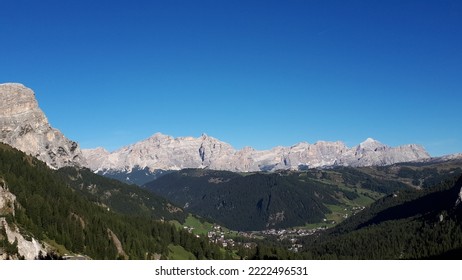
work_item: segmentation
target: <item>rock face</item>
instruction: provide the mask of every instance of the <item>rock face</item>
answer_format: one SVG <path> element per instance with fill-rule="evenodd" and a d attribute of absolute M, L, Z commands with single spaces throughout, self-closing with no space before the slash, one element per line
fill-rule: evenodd
<path fill-rule="evenodd" d="M 38 257 L 40 252 L 46 255 L 46 250 L 38 241 L 33 238 L 30 239 L 30 241 L 26 240 L 19 230 L 15 225 L 9 225 L 5 218 L 1 216 L 11 215 L 14 216 L 15 214 L 15 210 L 14 206 L 16 201 L 16 196 L 10 192 L 8 186 L 6 182 L 3 178 L 0 178 L 0 228 L 1 232 L 5 232 L 6 236 L 2 236 L 3 240 L 12 244 L 17 241 L 18 254 L 29 260 Z M 6 255 L 0 254 L 0 259 L 6 258 Z"/>
<path fill-rule="evenodd" d="M 89 164 L 88 167 L 95 171 L 104 173 L 105 171 L 114 170 L 129 172 L 134 168 L 147 168 L 151 170 L 178 170 L 186 168 L 207 168 L 217 170 L 225 170 L 238 172 L 271 171 L 283 169 L 294 169 L 339 166 L 351 166 L 356 167 L 360 166 L 387 165 L 396 163 L 426 159 L 430 157 L 423 147 L 416 145 L 408 145 L 396 147 L 390 147 L 370 138 L 356 147 L 350 148 L 341 142 L 318 142 L 314 144 L 300 143 L 290 147 L 278 147 L 264 151 L 258 151 L 250 147 L 240 150 L 236 150 L 230 145 L 205 134 L 198 138 L 187 137 L 175 138 L 158 133 L 149 138 L 111 153 L 101 148 L 90 150 L 82 150 Z"/>
<path fill-rule="evenodd" d="M 0 229 L 4 230 L 6 234 L 7 241 L 11 244 L 17 241 L 18 254 L 23 257 L 27 260 L 33 260 L 39 256 L 40 252 L 44 255 L 48 254 L 46 250 L 35 238 L 31 238 L 30 237 L 31 241 L 26 240 L 14 224 L 11 227 L 3 216 L 0 220 Z"/>
<path fill-rule="evenodd" d="M 462 202 L 462 188 L 461 188 L 455 204 L 455 207 L 458 207 Z"/>
<path fill-rule="evenodd" d="M 33 91 L 21 84 L 11 83 L 0 84 L 0 141 L 10 145 L 43 161 L 53 168 L 58 168 L 71 165 L 85 165 L 85 161 L 78 144 L 68 139 L 59 131 L 51 127 L 46 117 L 38 105 Z"/>

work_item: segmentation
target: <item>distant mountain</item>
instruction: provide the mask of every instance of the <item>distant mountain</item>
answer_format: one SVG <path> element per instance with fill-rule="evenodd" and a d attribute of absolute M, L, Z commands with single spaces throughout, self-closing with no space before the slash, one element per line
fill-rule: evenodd
<path fill-rule="evenodd" d="M 235 151 L 231 145 L 204 134 L 200 138 L 186 137 L 175 138 L 158 133 L 149 138 L 111 153 L 101 148 L 82 151 L 88 162 L 88 167 L 101 174 L 109 173 L 116 174 L 120 177 L 130 174 L 134 169 L 152 172 L 159 170 L 179 170 L 187 168 L 197 168 L 238 172 L 270 171 L 281 170 L 296 170 L 320 167 L 345 166 L 357 167 L 362 166 L 381 166 L 390 164 L 428 159 L 430 157 L 423 147 L 414 144 L 395 147 L 390 147 L 370 138 L 355 147 L 349 148 L 341 142 L 327 142 L 321 141 L 314 144 L 300 143 L 290 147 L 277 147 L 270 150 L 258 151 L 250 147 Z"/>
<path fill-rule="evenodd" d="M 59 131 L 51 127 L 46 117 L 38 105 L 33 91 L 21 84 L 13 83 L 0 84 L 0 142 L 8 144 L 47 163 L 50 167 L 57 168 L 65 166 L 84 166 L 86 163 L 78 144 L 68 139 Z"/>
<path fill-rule="evenodd" d="M 96 174 L 102 175 L 102 176 L 118 180 L 125 183 L 130 184 L 135 184 L 141 186 L 145 184 L 161 177 L 171 172 L 175 172 L 172 170 L 157 170 L 151 171 L 148 167 L 141 169 L 137 166 L 129 171 L 111 170 L 105 170 L 104 172 L 100 171 L 96 172 Z"/>
<path fill-rule="evenodd" d="M 51 127 L 45 115 L 39 107 L 33 91 L 21 84 L 13 83 L 0 84 L 0 142 L 8 144 L 47 163 L 50 167 L 57 168 L 68 166 L 86 166 L 99 173 L 112 175 L 112 177 L 140 184 L 148 181 L 137 171 L 144 171 L 149 179 L 158 177 L 158 170 L 180 170 L 186 168 L 201 168 L 242 172 L 286 170 L 296 170 L 305 168 L 339 166 L 365 166 L 382 165 L 426 159 L 430 157 L 423 147 L 416 145 L 408 145 L 396 147 L 390 147 L 370 138 L 357 146 L 350 148 L 341 142 L 327 142 L 321 141 L 314 144 L 300 143 L 290 147 L 276 147 L 270 150 L 258 151 L 250 147 L 237 151 L 230 145 L 205 134 L 198 138 L 188 137 L 175 138 L 158 133 L 147 139 L 111 153 L 101 148 L 81 151 L 78 144 L 68 139 L 59 131 Z M 130 174 L 135 170 L 135 174 Z"/>

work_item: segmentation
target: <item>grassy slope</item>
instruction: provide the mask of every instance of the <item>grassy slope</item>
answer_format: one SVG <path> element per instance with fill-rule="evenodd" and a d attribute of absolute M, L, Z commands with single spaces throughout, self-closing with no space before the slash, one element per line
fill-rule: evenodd
<path fill-rule="evenodd" d="M 196 260 L 196 257 L 192 254 L 184 249 L 182 246 L 170 244 L 168 247 L 169 251 L 168 259 L 171 260 Z"/>

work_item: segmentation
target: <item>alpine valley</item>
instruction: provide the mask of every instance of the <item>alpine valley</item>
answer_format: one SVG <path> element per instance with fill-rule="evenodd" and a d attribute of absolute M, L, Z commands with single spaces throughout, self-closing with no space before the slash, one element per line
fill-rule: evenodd
<path fill-rule="evenodd" d="M 354 147 L 348 147 L 342 142 L 299 143 L 289 147 L 277 147 L 263 152 L 249 147 L 239 150 L 210 136 L 176 138 L 158 133 L 147 139 L 112 152 L 103 149 L 81 150 L 77 142 L 68 139 L 50 124 L 38 104 L 33 91 L 20 83 L 0 84 L 0 206 L 0 259 L 290 259 L 460 259 L 462 255 L 462 156 L 457 154 L 433 159 L 423 147 L 415 144 L 390 147 L 370 138 Z"/>

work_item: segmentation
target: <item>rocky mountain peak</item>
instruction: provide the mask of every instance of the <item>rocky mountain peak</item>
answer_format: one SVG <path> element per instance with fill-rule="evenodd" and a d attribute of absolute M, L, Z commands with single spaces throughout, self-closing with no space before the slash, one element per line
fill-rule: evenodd
<path fill-rule="evenodd" d="M 20 115 L 25 113 L 29 113 L 33 112 L 37 114 L 41 119 L 46 121 L 44 114 L 40 112 L 38 108 L 38 104 L 35 98 L 35 93 L 30 89 L 21 84 L 15 83 L 6 83 L 4 84 L 0 84 L 2 103 L 10 105 L 7 107 L 2 105 L 2 109 L 0 112 L 0 117 L 11 117 L 16 115 Z"/>
<path fill-rule="evenodd" d="M 397 147 L 389 147 L 371 138 L 353 148 L 349 148 L 341 141 L 334 142 L 320 141 L 314 144 L 302 142 L 289 147 L 278 147 L 268 150 L 259 151 L 247 146 L 240 150 L 236 150 L 230 145 L 215 138 L 203 134 L 199 138 L 189 137 L 183 137 L 175 138 L 157 133 L 150 138 L 123 148 L 107 155 L 90 150 L 84 151 L 91 169 L 98 171 L 112 170 L 117 171 L 129 171 L 136 167 L 143 169 L 147 168 L 151 170 L 175 170 L 187 168 L 207 168 L 212 169 L 244 172 L 263 171 L 273 171 L 281 169 L 291 169 L 324 167 L 340 165 L 345 166 L 361 166 L 384 165 L 423 159 L 430 157 L 424 149 L 417 145 L 409 145 Z"/>
<path fill-rule="evenodd" d="M 45 162 L 50 166 L 54 168 L 58 168 L 70 165 L 85 165 L 86 163 L 78 144 L 68 139 L 59 131 L 51 127 L 45 115 L 39 107 L 33 91 L 21 84 L 15 83 L 0 84 L 0 142 L 8 144 Z"/>
<path fill-rule="evenodd" d="M 366 140 L 362 142 L 358 145 L 358 149 L 363 149 L 374 150 L 378 148 L 382 148 L 387 146 L 378 141 L 372 138 L 367 138 Z"/>
<path fill-rule="evenodd" d="M 365 141 L 361 142 L 365 144 L 368 143 L 378 143 L 376 142 L 380 143 L 380 142 L 370 137 L 368 137 Z"/>
<path fill-rule="evenodd" d="M 155 141 L 160 141 L 171 140 L 172 138 L 171 136 L 165 135 L 159 132 L 157 133 L 156 133 L 150 137 L 149 136 L 148 140 Z"/>

